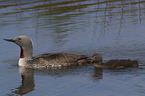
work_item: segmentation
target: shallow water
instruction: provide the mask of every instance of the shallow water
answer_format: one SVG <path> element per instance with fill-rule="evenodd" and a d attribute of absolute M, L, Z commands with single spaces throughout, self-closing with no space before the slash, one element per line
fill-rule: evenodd
<path fill-rule="evenodd" d="M 76 96 L 97 96 L 95 95 L 104 96 L 145 96 L 145 61 L 144 57 L 145 51 L 145 22 L 145 1 L 141 0 L 96 0 L 30 0 L 0 0 L 0 48 L 1 52 L 0 59 L 0 92 L 1 96 L 13 96 L 17 95 L 34 96 Z M 72 68 L 62 69 L 40 70 L 36 70 L 20 68 L 17 65 L 18 60 L 19 56 L 19 48 L 17 45 L 7 42 L 2 39 L 7 38 L 12 38 L 21 34 L 29 35 L 32 39 L 34 44 L 34 56 L 44 53 L 66 52 L 76 54 L 80 54 L 90 56 L 95 53 L 99 53 L 103 56 L 104 62 L 113 59 L 133 59 L 138 60 L 140 65 L 139 68 L 129 68 L 117 70 L 109 69 L 95 69 L 93 65 L 87 66 L 80 66 Z"/>

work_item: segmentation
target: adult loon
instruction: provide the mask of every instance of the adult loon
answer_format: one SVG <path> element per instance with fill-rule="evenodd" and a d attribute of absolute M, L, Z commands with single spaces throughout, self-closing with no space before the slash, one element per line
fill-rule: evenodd
<path fill-rule="evenodd" d="M 138 67 L 139 65 L 137 60 L 129 60 L 131 59 L 126 60 L 122 59 L 124 60 L 119 60 L 117 59 L 108 61 L 108 62 L 103 63 L 102 60 L 102 56 L 98 54 L 95 54 L 89 58 L 92 60 L 90 62 L 95 64 L 93 65 L 97 68 L 106 68 L 119 69 L 129 67 Z"/>
<path fill-rule="evenodd" d="M 20 66 L 22 66 L 30 68 L 41 68 L 54 67 L 69 66 L 73 65 L 84 64 L 83 60 L 86 62 L 84 63 L 89 63 L 85 61 L 88 61 L 86 56 L 84 55 L 80 55 L 65 53 L 58 53 L 42 54 L 34 57 L 32 56 L 33 52 L 33 45 L 32 41 L 28 36 L 24 35 L 19 35 L 12 39 L 3 39 L 7 41 L 13 42 L 20 46 L 20 51 L 21 49 L 20 56 L 18 64 Z"/>

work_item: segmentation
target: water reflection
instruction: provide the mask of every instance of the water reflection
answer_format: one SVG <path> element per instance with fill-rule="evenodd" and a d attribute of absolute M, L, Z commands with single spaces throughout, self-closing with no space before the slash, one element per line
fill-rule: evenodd
<path fill-rule="evenodd" d="M 9 94 L 7 95 L 11 96 L 16 95 L 21 95 L 19 96 L 27 94 L 32 91 L 35 90 L 35 85 L 34 74 L 34 70 L 36 74 L 48 76 L 59 77 L 57 78 L 65 76 L 70 75 L 80 74 L 80 70 L 81 72 L 84 71 L 88 73 L 86 74 L 92 74 L 93 71 L 93 80 L 94 82 L 98 82 L 99 80 L 103 78 L 103 72 L 102 70 L 104 69 L 100 68 L 95 68 L 95 70 L 92 70 L 85 71 L 85 70 L 87 69 L 83 68 L 88 66 L 77 66 L 75 67 L 67 67 L 59 69 L 51 69 L 39 70 L 35 70 L 28 68 L 23 67 L 19 67 L 19 71 L 21 75 L 21 79 L 22 79 L 20 87 L 13 89 L 13 91 Z"/>
<path fill-rule="evenodd" d="M 96 77 L 93 79 L 98 80 L 103 79 L 103 69 L 101 68 L 95 68 L 94 72 L 93 77 Z"/>
<path fill-rule="evenodd" d="M 10 0 L 5 1 L 1 1 L 1 5 L 0 9 L 2 10 L 0 18 L 2 19 L 2 23 L 0 25 L 1 26 L 5 27 L 10 26 L 15 26 L 17 29 L 18 34 L 20 32 L 29 30 L 35 33 L 40 35 L 44 31 L 43 36 L 46 37 L 52 37 L 54 43 L 59 43 L 63 44 L 69 41 L 63 38 L 65 38 L 69 37 L 73 34 L 78 34 L 77 31 L 83 31 L 79 29 L 84 29 L 84 32 L 86 31 L 91 33 L 96 34 L 94 35 L 94 39 L 108 34 L 108 32 L 112 30 L 116 30 L 118 31 L 113 34 L 117 33 L 116 38 L 120 37 L 120 33 L 122 28 L 128 26 L 134 25 L 139 23 L 140 25 L 144 19 L 144 14 L 143 12 L 145 4 L 145 1 L 137 0 L 119 0 L 115 1 L 115 0 L 111 1 L 105 0 L 102 1 L 98 0 L 66 0 L 59 2 L 61 1 L 53 0 L 30 0 L 22 1 L 24 0 L 19 1 L 15 0 L 12 1 Z M 11 19 L 9 16 L 12 16 Z M 6 21 L 9 19 L 9 22 Z M 9 9 L 9 11 L 5 10 Z M 5 18 L 9 17 L 8 19 Z M 27 30 L 24 29 L 27 28 Z"/>
<path fill-rule="evenodd" d="M 19 71 L 21 75 L 22 81 L 20 87 L 16 88 L 16 89 L 14 92 L 13 90 L 11 94 L 15 94 L 22 95 L 26 94 L 34 90 L 35 89 L 34 86 L 35 88 L 34 79 L 34 70 L 29 68 L 19 67 Z"/>

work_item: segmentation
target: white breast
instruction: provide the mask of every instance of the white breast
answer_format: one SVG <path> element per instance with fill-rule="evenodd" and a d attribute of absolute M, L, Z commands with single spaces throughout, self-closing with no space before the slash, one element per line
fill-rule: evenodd
<path fill-rule="evenodd" d="M 27 59 L 21 58 L 20 57 L 18 65 L 21 66 L 26 66 L 27 65 L 26 60 Z"/>

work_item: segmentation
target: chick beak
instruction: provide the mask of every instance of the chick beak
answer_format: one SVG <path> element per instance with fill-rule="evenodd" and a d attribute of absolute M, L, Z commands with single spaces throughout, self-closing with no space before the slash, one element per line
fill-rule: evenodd
<path fill-rule="evenodd" d="M 92 59 L 88 57 L 87 60 L 92 60 Z"/>

